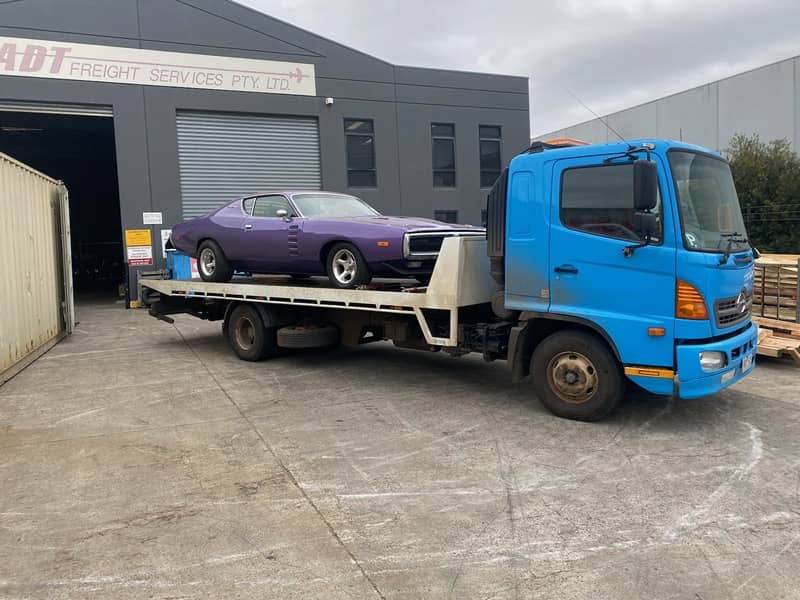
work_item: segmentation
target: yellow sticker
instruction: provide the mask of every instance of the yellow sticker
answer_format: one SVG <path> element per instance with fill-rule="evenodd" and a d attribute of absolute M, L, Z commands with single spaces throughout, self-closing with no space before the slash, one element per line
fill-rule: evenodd
<path fill-rule="evenodd" d="M 125 229 L 125 238 L 126 246 L 151 246 L 151 233 L 150 229 Z"/>

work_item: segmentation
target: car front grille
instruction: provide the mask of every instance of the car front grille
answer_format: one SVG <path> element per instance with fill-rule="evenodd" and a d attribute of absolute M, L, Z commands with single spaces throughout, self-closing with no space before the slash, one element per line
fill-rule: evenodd
<path fill-rule="evenodd" d="M 739 295 L 734 297 L 719 299 L 714 303 L 714 313 L 717 326 L 721 328 L 729 327 L 743 321 L 747 320 L 750 315 L 753 299 L 753 292 L 742 289 Z"/>
<path fill-rule="evenodd" d="M 485 231 L 465 231 L 461 232 L 457 231 L 447 232 L 414 232 L 406 234 L 406 239 L 405 256 L 413 258 L 436 257 L 440 251 L 443 241 L 446 237 L 469 236 L 485 236 Z"/>

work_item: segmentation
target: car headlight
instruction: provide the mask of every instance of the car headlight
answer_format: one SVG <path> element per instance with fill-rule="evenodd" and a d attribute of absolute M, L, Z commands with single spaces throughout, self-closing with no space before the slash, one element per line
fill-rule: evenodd
<path fill-rule="evenodd" d="M 699 357 L 700 365 L 703 371 L 713 371 L 725 367 L 727 363 L 727 357 L 725 353 L 720 351 L 704 351 L 699 353 Z"/>

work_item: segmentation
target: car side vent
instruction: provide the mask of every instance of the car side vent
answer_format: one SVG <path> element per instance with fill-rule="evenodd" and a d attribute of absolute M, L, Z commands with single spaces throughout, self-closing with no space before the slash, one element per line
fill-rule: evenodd
<path fill-rule="evenodd" d="M 506 203 L 506 199 L 508 176 L 508 169 L 505 169 L 492 187 L 487 197 L 487 252 L 490 259 L 490 268 L 492 276 L 500 285 L 504 285 L 504 270 Z"/>

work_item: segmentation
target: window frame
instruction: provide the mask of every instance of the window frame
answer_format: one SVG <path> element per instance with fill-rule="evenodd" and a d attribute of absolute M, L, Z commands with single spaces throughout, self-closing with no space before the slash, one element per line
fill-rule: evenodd
<path fill-rule="evenodd" d="M 285 194 L 275 193 L 270 194 L 261 194 L 253 197 L 254 201 L 253 208 L 249 216 L 252 218 L 267 219 L 278 219 L 282 217 L 274 216 L 269 216 L 255 215 L 255 209 L 258 204 L 258 200 L 261 198 L 271 198 L 276 197 L 283 198 L 286 202 L 289 209 L 287 217 L 294 217 L 298 216 L 297 211 L 290 199 Z"/>
<path fill-rule="evenodd" d="M 453 122 L 430 122 L 431 148 L 432 184 L 433 190 L 445 190 L 456 189 L 458 185 L 457 166 L 456 129 L 456 124 Z M 436 161 L 435 150 L 435 140 L 446 140 L 452 142 L 453 165 L 453 169 L 437 169 L 435 165 Z M 442 173 L 452 173 L 453 179 L 453 185 L 436 185 L 436 176 L 437 172 Z M 447 126 L 452 127 L 452 136 L 447 136 L 439 134 L 435 134 L 433 130 L 435 126 Z"/>
<path fill-rule="evenodd" d="M 459 213 L 458 209 L 434 209 L 434 220 L 435 220 L 450 224 L 459 224 L 458 217 L 458 213 Z M 437 213 L 452 213 L 456 219 L 452 221 L 447 220 L 438 218 Z"/>
<path fill-rule="evenodd" d="M 494 182 L 488 186 L 484 186 L 481 181 L 484 171 L 489 171 L 489 169 L 484 169 L 482 163 L 481 144 L 483 141 L 492 142 L 498 142 L 498 147 L 499 161 L 498 174 L 494 181 L 502 174 L 503 168 L 502 150 L 503 142 L 503 133 L 501 125 L 494 125 L 478 124 L 478 139 L 479 143 L 478 147 L 479 169 L 479 185 L 481 190 L 488 190 L 493 186 Z M 485 127 L 488 128 L 496 128 L 499 132 L 499 137 L 483 137 L 481 134 L 481 129 Z"/>
<path fill-rule="evenodd" d="M 566 224 L 564 220 L 563 209 L 564 179 L 567 172 L 581 169 L 596 168 L 611 168 L 625 166 L 633 166 L 632 160 L 627 162 L 595 163 L 579 165 L 563 168 L 559 176 L 558 215 L 560 225 L 567 229 L 588 235 L 616 240 L 624 243 L 631 244 L 639 243 L 645 240 L 641 238 L 635 239 L 624 238 L 612 235 L 594 232 L 584 229 Z M 659 177 L 658 184 L 658 196 L 660 200 L 657 214 L 659 217 L 659 237 L 657 242 L 652 241 L 647 245 L 656 246 L 660 246 L 664 245 L 664 198 L 663 189 Z"/>
<path fill-rule="evenodd" d="M 348 189 L 378 189 L 377 162 L 376 137 L 375 123 L 374 119 L 366 118 L 343 117 L 343 127 L 345 138 L 344 150 L 345 158 L 345 165 L 346 183 Z M 348 138 L 357 136 L 370 137 L 372 141 L 371 145 L 373 169 L 358 169 L 350 167 L 350 156 L 348 150 Z M 352 185 L 350 181 L 350 172 L 372 172 L 374 180 L 374 185 Z M 371 125 L 371 133 L 349 132 L 347 127 L 349 122 L 360 122 L 369 122 Z"/>

